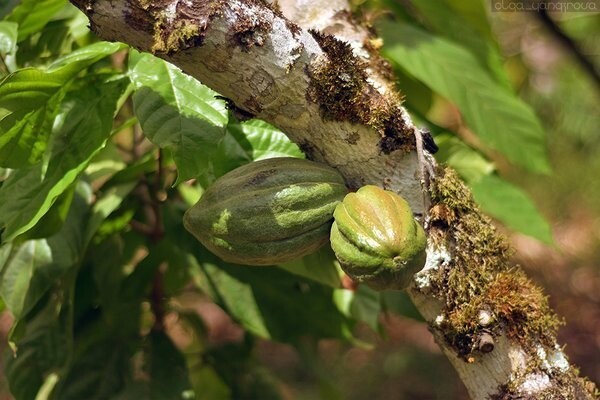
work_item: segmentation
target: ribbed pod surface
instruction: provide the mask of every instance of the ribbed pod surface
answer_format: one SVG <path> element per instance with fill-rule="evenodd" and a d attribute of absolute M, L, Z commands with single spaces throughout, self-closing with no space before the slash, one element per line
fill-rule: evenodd
<path fill-rule="evenodd" d="M 296 158 L 274 158 L 246 164 L 224 175 L 208 188 L 196 205 L 189 209 L 184 216 L 184 225 L 202 244 L 225 261 L 250 265 L 268 265 L 286 262 L 314 252 L 328 240 L 334 209 L 347 192 L 343 179 L 337 171 L 323 164 Z"/>

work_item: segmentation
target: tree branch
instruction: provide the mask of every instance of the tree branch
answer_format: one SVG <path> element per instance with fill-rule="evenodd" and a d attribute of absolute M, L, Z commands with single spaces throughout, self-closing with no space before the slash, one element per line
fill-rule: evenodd
<path fill-rule="evenodd" d="M 535 14 L 550 33 L 555 38 L 573 55 L 597 86 L 600 90 L 600 74 L 597 67 L 594 64 L 591 59 L 588 58 L 577 43 L 563 31 L 560 27 L 550 16 L 546 8 L 542 8 Z"/>
<path fill-rule="evenodd" d="M 313 1 L 283 0 L 270 4 L 265 0 L 129 0 L 116 2 L 108 0 L 71 0 L 90 17 L 91 28 L 103 39 L 121 41 L 164 58 L 231 100 L 240 108 L 279 127 L 312 159 L 324 162 L 338 169 L 350 187 L 374 184 L 400 193 L 426 222 L 429 238 L 427 265 L 417 276 L 409 294 L 429 324 L 436 340 L 458 372 L 474 399 L 593 398 L 593 387 L 587 387 L 567 361 L 555 338 L 557 322 L 540 290 L 509 264 L 507 247 L 494 230 L 490 220 L 482 215 L 472 201 L 470 193 L 451 171 L 437 170 L 430 192 L 423 190 L 419 178 L 421 170 L 415 150 L 415 134 L 420 134 L 401 104 L 390 70 L 377 53 L 380 41 L 352 19 L 347 2 L 342 0 Z M 423 196 L 432 196 L 432 209 L 424 207 Z M 425 151 L 424 160 L 434 162 Z"/>

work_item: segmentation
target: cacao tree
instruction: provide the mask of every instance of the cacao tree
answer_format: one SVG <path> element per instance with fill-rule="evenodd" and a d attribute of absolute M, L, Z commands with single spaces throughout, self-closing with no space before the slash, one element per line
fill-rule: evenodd
<path fill-rule="evenodd" d="M 510 228 L 552 244 L 549 225 L 521 189 L 498 176 L 492 157 L 533 173 L 550 173 L 543 127 L 532 109 L 512 90 L 482 2 L 391 1 L 350 3 L 345 0 L 190 0 L 26 0 L 6 2 L 0 9 L 0 50 L 3 79 L 0 83 L 0 305 L 14 318 L 4 361 L 6 380 L 15 399 L 285 399 L 276 376 L 257 361 L 254 349 L 263 340 L 292 345 L 310 365 L 318 342 L 329 338 L 361 346 L 354 329 L 363 323 L 379 330 L 378 317 L 390 296 L 411 301 L 474 399 L 593 399 L 599 394 L 568 360 L 556 336 L 561 320 L 550 307 L 544 294 L 511 259 L 511 249 L 482 209 Z M 296 260 L 269 259 L 268 266 L 243 266 L 245 249 L 227 262 L 205 248 L 184 227 L 184 213 L 202 199 L 185 220 L 188 228 L 198 237 L 226 225 L 241 228 L 235 239 L 267 234 L 277 218 L 247 200 L 231 215 L 219 209 L 217 222 L 201 225 L 216 179 L 246 164 L 280 157 L 306 158 L 321 164 L 318 175 L 328 182 L 325 169 L 340 175 L 339 199 L 324 201 L 322 192 L 306 188 L 288 195 L 299 204 L 298 218 L 314 219 L 307 208 L 339 201 L 345 193 L 370 185 L 400 194 L 409 208 L 374 210 L 410 225 L 413 236 L 427 236 L 426 261 L 419 243 L 403 263 L 416 257 L 421 263 L 396 282 L 385 274 L 372 289 L 347 278 L 329 245 Z M 430 117 L 434 94 L 455 104 L 474 139 L 468 144 Z M 215 344 L 198 303 L 223 310 L 239 329 L 235 340 Z M 302 167 L 274 166 L 314 184 Z M 319 371 L 323 398 L 336 398 L 327 388 L 327 371 Z M 313 245 L 303 241 L 285 246 L 290 255 Z M 342 254 L 345 245 L 336 249 L 344 270 L 353 275 Z M 185 330 L 186 343 L 178 342 L 172 326 Z M 352 232 L 347 221 L 336 223 L 340 232 Z M 236 200 L 237 186 L 220 190 Z M 368 16 L 386 10 L 375 24 Z M 300 193 L 314 193 L 310 199 L 298 200 Z"/>

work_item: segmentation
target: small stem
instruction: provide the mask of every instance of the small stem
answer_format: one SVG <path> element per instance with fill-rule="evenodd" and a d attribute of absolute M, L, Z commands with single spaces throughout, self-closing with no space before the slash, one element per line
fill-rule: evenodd
<path fill-rule="evenodd" d="M 134 231 L 142 235 L 147 236 L 151 236 L 153 232 L 153 228 L 148 225 L 136 220 L 131 220 L 129 224 Z"/>
<path fill-rule="evenodd" d="M 4 69 L 8 75 L 10 72 L 10 70 L 5 62 L 4 57 L 0 56 L 0 62 L 2 69 Z"/>
<path fill-rule="evenodd" d="M 560 28 L 560 27 L 549 15 L 545 8 L 541 8 L 536 14 L 537 17 L 548 30 L 575 58 L 596 84 L 599 89 L 600 87 L 600 74 L 597 67 L 594 64 L 584 53 L 578 44 Z"/>
<path fill-rule="evenodd" d="M 154 278 L 151 292 L 150 297 L 150 301 L 151 309 L 154 315 L 154 323 L 152 329 L 156 331 L 164 331 L 165 327 L 164 321 L 166 313 L 164 305 L 165 294 L 164 293 L 164 285 L 163 280 L 164 276 L 161 268 L 159 268 Z"/>
<path fill-rule="evenodd" d="M 152 221 L 151 232 L 147 235 L 153 245 L 161 241 L 164 235 L 164 229 L 162 221 L 162 211 L 161 207 L 160 192 L 164 189 L 162 188 L 163 178 L 163 154 L 160 148 L 157 155 L 157 170 L 152 184 L 148 180 L 144 180 L 146 189 L 144 194 L 149 203 L 149 208 L 152 215 Z M 164 318 L 166 313 L 164 303 L 165 299 L 164 288 L 164 274 L 162 268 L 159 268 L 154 278 L 150 299 L 151 308 L 155 317 L 154 324 L 152 329 L 156 331 L 164 331 L 165 327 L 164 322 Z"/>

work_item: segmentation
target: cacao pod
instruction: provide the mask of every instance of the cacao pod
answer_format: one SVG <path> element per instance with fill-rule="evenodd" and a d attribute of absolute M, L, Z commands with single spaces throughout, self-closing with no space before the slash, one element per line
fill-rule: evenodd
<path fill-rule="evenodd" d="M 409 205 L 400 195 L 369 185 L 360 188 L 357 192 L 348 194 L 336 208 L 334 214 L 334 221 L 331 231 L 331 246 L 344 271 L 352 278 L 365 283 L 375 289 L 403 289 L 409 286 L 414 274 L 424 266 L 425 258 L 426 239 L 424 230 L 414 218 Z"/>
<path fill-rule="evenodd" d="M 272 158 L 244 165 L 224 175 L 208 188 L 199 201 L 184 214 L 184 225 L 205 247 L 225 261 L 249 265 L 268 265 L 286 262 L 314 252 L 328 241 L 335 207 L 344 197 L 347 191 L 343 178 L 337 171 L 323 164 L 296 158 Z"/>

